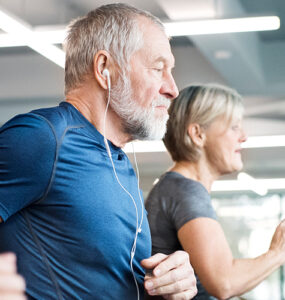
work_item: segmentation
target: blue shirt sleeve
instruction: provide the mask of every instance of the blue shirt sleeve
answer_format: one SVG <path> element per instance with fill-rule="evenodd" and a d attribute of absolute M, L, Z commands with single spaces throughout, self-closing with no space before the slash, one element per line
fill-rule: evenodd
<path fill-rule="evenodd" d="M 0 217 L 5 221 L 12 215 L 34 202 L 39 200 L 44 197 L 49 185 L 52 175 L 56 152 L 56 139 L 52 129 L 48 122 L 42 117 L 31 113 L 30 114 L 18 115 L 9 121 L 0 128 Z"/>

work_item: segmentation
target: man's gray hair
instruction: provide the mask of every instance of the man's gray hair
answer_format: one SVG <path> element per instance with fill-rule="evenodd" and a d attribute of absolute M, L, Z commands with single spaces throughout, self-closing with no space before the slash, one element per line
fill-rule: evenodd
<path fill-rule="evenodd" d="M 122 3 L 116 3 L 102 6 L 88 13 L 87 15 L 74 20 L 69 24 L 68 33 L 64 46 L 66 54 L 65 73 L 65 93 L 79 86 L 93 71 L 93 62 L 95 54 L 100 50 L 105 50 L 109 52 L 114 60 L 122 70 L 127 70 L 127 65 L 133 53 L 140 49 L 143 45 L 143 36 L 138 23 L 139 16 L 146 18 L 164 30 L 163 26 L 160 20 L 148 12 L 144 11 Z"/>

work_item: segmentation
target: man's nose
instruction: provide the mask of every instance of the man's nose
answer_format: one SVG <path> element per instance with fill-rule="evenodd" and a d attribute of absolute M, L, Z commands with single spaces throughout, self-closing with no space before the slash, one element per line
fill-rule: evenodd
<path fill-rule="evenodd" d="M 177 86 L 173 77 L 172 74 L 167 74 L 165 78 L 161 87 L 160 93 L 169 99 L 171 99 L 171 100 L 177 97 L 179 93 Z"/>

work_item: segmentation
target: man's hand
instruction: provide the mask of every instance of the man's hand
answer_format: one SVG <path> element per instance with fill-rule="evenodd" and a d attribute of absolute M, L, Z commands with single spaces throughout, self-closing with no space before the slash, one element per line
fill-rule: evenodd
<path fill-rule="evenodd" d="M 196 280 L 192 266 L 191 267 L 188 253 L 181 251 L 177 251 L 171 255 L 157 254 L 147 259 L 141 260 L 141 265 L 146 269 L 153 269 L 152 276 L 146 275 L 144 285 L 149 295 L 160 295 L 169 300 L 188 300 L 193 298 L 197 293 Z"/>
<path fill-rule="evenodd" d="M 25 281 L 21 276 L 17 274 L 16 265 L 16 256 L 12 253 L 7 253 L 3 254 L 0 254 L 0 300 L 25 300 L 26 298 L 24 294 L 25 292 Z"/>

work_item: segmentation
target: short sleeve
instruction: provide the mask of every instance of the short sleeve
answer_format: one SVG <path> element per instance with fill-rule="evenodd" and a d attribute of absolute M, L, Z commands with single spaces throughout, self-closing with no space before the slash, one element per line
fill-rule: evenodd
<path fill-rule="evenodd" d="M 56 139 L 51 127 L 47 121 L 42 117 L 31 113 L 14 117 L 0 128 L 0 215 L 5 222 L 9 217 L 30 204 L 40 199 L 44 196 L 51 178 L 56 152 Z"/>
<path fill-rule="evenodd" d="M 206 189 L 198 182 L 184 178 L 179 180 L 175 180 L 172 185 L 171 197 L 168 197 L 169 203 L 167 203 L 167 213 L 175 227 L 177 231 L 187 222 L 196 218 L 203 217 L 218 219 L 211 203 L 210 196 Z"/>

